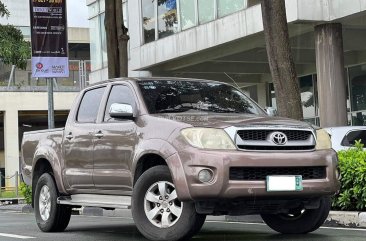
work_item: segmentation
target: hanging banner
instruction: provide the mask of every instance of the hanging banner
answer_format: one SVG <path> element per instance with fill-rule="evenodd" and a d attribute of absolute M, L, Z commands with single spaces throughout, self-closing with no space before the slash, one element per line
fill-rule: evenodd
<path fill-rule="evenodd" d="M 69 77 L 68 43 L 67 34 L 66 0 L 30 0 L 31 33 L 32 53 L 32 77 L 54 78 L 65 77 Z"/>

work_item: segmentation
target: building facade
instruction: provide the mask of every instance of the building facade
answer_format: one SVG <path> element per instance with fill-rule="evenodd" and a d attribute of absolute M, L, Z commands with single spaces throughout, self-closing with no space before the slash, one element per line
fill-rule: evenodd
<path fill-rule="evenodd" d="M 173 76 L 210 79 L 228 82 L 240 87 L 262 106 L 276 106 L 275 98 L 265 46 L 260 1 L 256 0 L 171 0 L 161 1 L 141 0 L 123 2 L 126 13 L 130 37 L 129 54 L 129 76 Z M 351 125 L 366 125 L 366 59 L 364 42 L 366 38 L 366 0 L 286 0 L 286 8 L 290 39 L 300 85 L 305 120 L 318 125 L 326 126 L 332 124 L 328 112 L 335 116 L 339 116 L 340 122 Z M 90 76 L 91 83 L 107 79 L 107 67 L 105 47 L 103 43 L 105 36 L 103 24 L 96 25 L 91 30 L 92 35 L 100 38 L 91 38 L 92 52 L 103 52 L 92 56 L 92 61 L 104 64 L 95 65 Z M 330 41 L 343 40 L 343 47 L 326 52 L 322 52 L 327 45 L 318 41 L 326 27 L 335 23 L 339 24 L 341 31 L 340 37 L 334 31 L 324 36 Z M 87 0 L 87 5 L 93 14 L 89 16 L 91 22 L 96 22 L 96 16 L 103 16 L 104 0 Z M 341 86 L 337 96 L 329 86 Z M 339 59 L 338 63 L 332 63 L 332 56 L 335 52 Z M 341 73 L 341 78 L 335 70 L 340 69 L 340 63 L 343 67 Z M 93 11 L 97 6 L 99 10 L 98 15 Z M 338 103 L 344 103 L 344 107 L 340 108 Z"/>
<path fill-rule="evenodd" d="M 19 168 L 19 153 L 23 133 L 27 131 L 43 129 L 47 129 L 47 83 L 45 79 L 31 77 L 30 59 L 26 70 L 22 70 L 18 69 L 13 66 L 5 65 L 0 61 L 0 168 L 2 179 L 2 185 L 6 184 L 7 187 L 13 187 L 15 182 L 15 178 L 11 178 Z M 68 1 L 68 27 L 70 67 L 70 77 L 55 80 L 54 98 L 55 110 L 55 123 L 56 127 L 62 127 L 66 121 L 67 116 L 74 99 L 81 88 L 88 84 L 88 77 L 91 69 L 90 58 L 89 23 L 87 17 L 87 8 L 84 3 L 77 4 L 76 1 Z M 15 1 L 7 0 L 2 0 L 11 14 L 9 18 L 0 18 L 0 24 L 12 24 L 21 30 L 26 40 L 30 42 L 30 27 L 29 0 L 19 0 Z"/>

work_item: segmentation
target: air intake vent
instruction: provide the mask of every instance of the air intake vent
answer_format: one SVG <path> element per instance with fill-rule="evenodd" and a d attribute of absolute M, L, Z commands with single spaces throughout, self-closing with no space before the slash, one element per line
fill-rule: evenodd
<path fill-rule="evenodd" d="M 266 180 L 266 177 L 272 175 L 301 175 L 304 181 L 305 180 L 318 179 L 322 179 L 326 178 L 326 167 L 320 166 L 314 167 L 230 167 L 230 180 L 256 181 L 261 180 Z"/>

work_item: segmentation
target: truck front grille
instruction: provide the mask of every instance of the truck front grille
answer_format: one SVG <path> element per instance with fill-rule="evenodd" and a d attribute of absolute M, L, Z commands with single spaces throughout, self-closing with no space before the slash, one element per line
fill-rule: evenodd
<path fill-rule="evenodd" d="M 242 145 L 238 145 L 238 148 L 241 149 L 249 150 L 268 151 L 285 151 L 283 150 L 290 151 L 294 151 L 309 150 L 313 150 L 314 148 L 314 146 L 260 146 Z"/>
<path fill-rule="evenodd" d="M 231 167 L 230 170 L 230 177 L 229 175 L 230 180 L 254 181 L 266 180 L 266 176 L 277 175 L 301 175 L 304 181 L 305 180 L 318 179 L 322 179 L 326 178 L 326 167 L 322 166 L 317 166 L 313 167 Z"/>
<path fill-rule="evenodd" d="M 269 139 L 269 135 L 275 131 L 273 130 L 240 130 L 237 132 L 243 141 L 263 141 L 267 140 L 268 137 Z M 281 132 L 285 134 L 287 137 L 289 141 L 304 141 L 309 139 L 312 134 L 310 131 L 298 130 L 281 130 Z"/>
<path fill-rule="evenodd" d="M 235 140 L 236 144 L 239 150 L 256 151 L 310 151 L 315 149 L 316 142 L 315 137 L 311 129 L 301 129 L 267 128 L 258 128 L 258 129 L 250 127 L 237 130 Z M 275 136 L 280 136 L 283 143 L 279 143 Z"/>

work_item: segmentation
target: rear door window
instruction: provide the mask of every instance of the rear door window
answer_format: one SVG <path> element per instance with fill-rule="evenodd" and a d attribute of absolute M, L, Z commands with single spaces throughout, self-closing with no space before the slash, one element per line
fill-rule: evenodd
<path fill-rule="evenodd" d="M 351 146 L 355 145 L 355 142 L 359 140 L 361 140 L 361 143 L 366 144 L 366 130 L 354 130 L 347 133 L 347 134 L 342 141 L 341 145 L 344 146 Z"/>
<path fill-rule="evenodd" d="M 86 92 L 85 93 L 80 104 L 77 116 L 77 122 L 84 123 L 95 123 L 97 119 L 99 107 L 105 90 L 105 87 L 100 87 L 102 88 L 98 88 L 90 90 Z"/>

